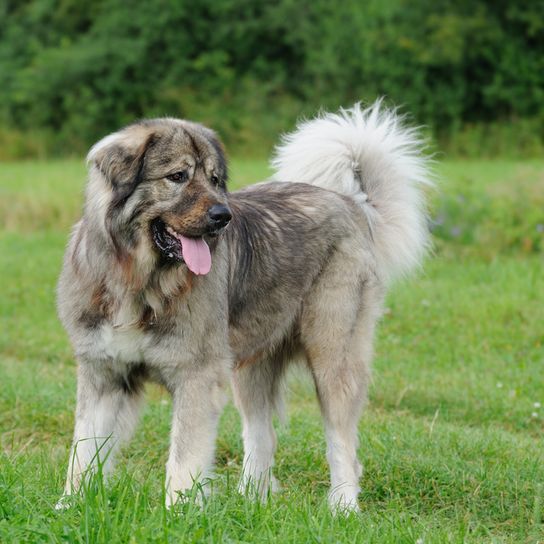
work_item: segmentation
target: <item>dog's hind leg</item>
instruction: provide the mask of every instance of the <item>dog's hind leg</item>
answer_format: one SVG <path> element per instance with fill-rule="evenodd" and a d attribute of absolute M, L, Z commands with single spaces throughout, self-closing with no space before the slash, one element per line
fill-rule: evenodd
<path fill-rule="evenodd" d="M 130 438 L 138 420 L 141 402 L 141 384 L 138 376 L 134 376 L 128 381 L 113 379 L 111 375 L 95 370 L 94 365 L 80 364 L 78 371 L 77 402 L 73 443 L 70 454 L 68 471 L 63 498 L 57 503 L 57 509 L 68 505 L 66 497 L 75 493 L 79 490 L 86 474 L 95 473 L 99 469 L 105 476 L 112 471 L 115 453 L 121 443 Z"/>
<path fill-rule="evenodd" d="M 367 397 L 367 390 L 370 378 L 370 368 L 374 327 L 381 309 L 381 290 L 360 279 L 351 283 L 340 285 L 328 282 L 327 286 L 318 288 L 305 308 L 302 323 L 302 340 L 314 379 L 324 421 L 327 445 L 327 457 L 330 468 L 331 484 L 329 503 L 333 511 L 358 510 L 359 479 L 363 470 L 357 458 L 358 436 L 357 427 L 361 412 Z"/>
<path fill-rule="evenodd" d="M 239 486 L 239 491 L 263 499 L 267 497 L 269 492 L 277 490 L 278 485 L 272 473 L 276 443 L 276 438 L 273 426 L 273 413 L 279 401 L 279 391 L 281 379 L 284 372 L 285 362 L 281 353 L 270 356 L 263 356 L 254 361 L 242 362 L 233 374 L 232 382 L 235 402 L 242 418 L 243 432 L 244 456 L 242 474 Z"/>

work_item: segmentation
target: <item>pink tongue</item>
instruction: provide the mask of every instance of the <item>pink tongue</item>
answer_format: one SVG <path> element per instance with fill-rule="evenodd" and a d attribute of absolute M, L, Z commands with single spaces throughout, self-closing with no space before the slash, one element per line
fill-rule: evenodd
<path fill-rule="evenodd" d="M 189 269 L 196 275 L 205 275 L 211 270 L 211 256 L 209 248 L 206 242 L 201 239 L 190 238 L 180 235 L 178 237 L 182 244 L 182 252 L 183 258 Z"/>

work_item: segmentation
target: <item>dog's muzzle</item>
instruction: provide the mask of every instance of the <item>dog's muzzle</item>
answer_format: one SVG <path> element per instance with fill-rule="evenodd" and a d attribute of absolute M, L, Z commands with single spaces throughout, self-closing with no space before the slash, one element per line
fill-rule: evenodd
<path fill-rule="evenodd" d="M 221 230 L 226 227 L 232 218 L 232 214 L 230 210 L 227 206 L 220 204 L 216 204 L 211 207 L 208 211 L 208 222 L 212 232 L 217 232 Z"/>

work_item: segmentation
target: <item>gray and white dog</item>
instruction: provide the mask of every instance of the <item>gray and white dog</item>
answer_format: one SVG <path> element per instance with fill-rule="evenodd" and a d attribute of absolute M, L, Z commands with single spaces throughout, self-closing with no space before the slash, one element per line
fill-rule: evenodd
<path fill-rule="evenodd" d="M 131 435 L 137 421 L 145 380 L 161 383 L 174 398 L 170 453 L 166 467 L 167 503 L 172 504 L 197 482 L 205 483 L 211 474 L 217 425 L 225 398 L 224 391 L 230 379 L 243 424 L 244 457 L 241 490 L 251 488 L 261 497 L 277 486 L 272 474 L 275 440 L 271 414 L 278 403 L 279 386 L 290 359 L 303 357 L 313 376 L 324 420 L 331 477 L 330 503 L 333 508 L 356 509 L 361 467 L 357 459 L 357 426 L 369 382 L 374 331 L 389 280 L 418 266 L 429 244 L 423 186 L 431 182 L 418 131 L 403 126 L 402 119 L 377 103 L 364 111 L 358 106 L 303 123 L 276 148 L 273 179 L 233 193 L 226 192 L 227 166 L 222 146 L 213 131 L 191 122 L 169 118 L 140 121 L 100 140 L 87 155 L 90 168 L 83 218 L 74 226 L 58 287 L 58 312 L 71 340 L 78 363 L 77 412 L 65 494 L 59 505 L 80 488 L 83 478 L 101 464 L 106 471 L 111 469 L 116 448 Z"/>

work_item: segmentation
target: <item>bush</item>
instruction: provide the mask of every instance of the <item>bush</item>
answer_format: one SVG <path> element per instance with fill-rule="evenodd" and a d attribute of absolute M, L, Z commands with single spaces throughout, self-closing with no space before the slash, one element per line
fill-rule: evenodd
<path fill-rule="evenodd" d="M 493 153 L 515 148 L 517 153 L 534 153 L 542 151 L 544 108 L 544 21 L 539 3 L 480 0 L 393 0 L 389 2 L 349 0 L 332 4 L 329 0 L 261 2 L 257 0 L 203 0 L 193 3 L 165 0 L 132 1 L 100 0 L 84 5 L 76 0 L 26 0 L 4 2 L 0 19 L 0 120 L 4 133 L 30 133 L 38 129 L 50 134 L 55 143 L 47 142 L 47 149 L 79 152 L 99 137 L 138 117 L 169 114 L 201 120 L 217 128 L 231 147 L 260 152 L 300 115 L 314 113 L 319 107 L 334 108 L 360 100 L 371 101 L 381 94 L 411 113 L 418 124 L 426 124 L 441 141 L 459 153 Z M 506 143 L 494 147 L 490 140 Z"/>

